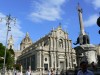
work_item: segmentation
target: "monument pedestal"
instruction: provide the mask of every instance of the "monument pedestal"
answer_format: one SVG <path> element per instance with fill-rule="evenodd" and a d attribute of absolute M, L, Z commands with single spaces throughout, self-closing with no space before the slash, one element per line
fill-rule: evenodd
<path fill-rule="evenodd" d="M 74 48 L 76 51 L 77 61 L 78 67 L 81 61 L 87 61 L 89 65 L 90 64 L 94 62 L 96 65 L 97 63 L 97 54 L 95 45 L 89 44 L 84 44 L 86 45 L 81 45 Z"/>

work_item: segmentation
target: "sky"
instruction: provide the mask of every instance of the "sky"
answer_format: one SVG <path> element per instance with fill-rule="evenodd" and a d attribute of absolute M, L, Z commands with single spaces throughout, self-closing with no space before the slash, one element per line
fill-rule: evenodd
<path fill-rule="evenodd" d="M 61 23 L 62 29 L 67 31 L 67 32 L 69 35 L 69 39 L 71 39 L 72 40 L 72 46 L 75 47 L 73 44 L 77 39 L 77 36 L 78 38 L 80 32 L 79 23 L 77 7 L 77 6 L 79 2 L 80 6 L 83 10 L 83 19 L 85 31 L 89 36 L 90 38 L 90 43 L 93 44 L 98 45 L 100 42 L 100 34 L 98 34 L 99 28 L 96 23 L 98 16 L 99 18 L 100 6 L 100 0 L 0 0 L 0 42 L 4 44 L 5 46 L 6 35 L 7 31 L 6 20 L 5 21 L 6 16 L 10 14 L 12 18 L 16 18 L 16 22 L 15 26 L 13 20 L 10 25 L 11 27 L 11 31 L 9 32 L 8 39 L 10 35 L 12 35 L 14 39 L 14 43 L 16 51 L 19 47 L 20 43 L 25 36 L 27 31 L 29 33 L 31 40 L 32 38 L 33 43 L 50 32 L 53 29 L 51 28 L 56 28 L 60 25 L 58 24 Z M 1 19 L 2 17 L 2 21 Z"/>

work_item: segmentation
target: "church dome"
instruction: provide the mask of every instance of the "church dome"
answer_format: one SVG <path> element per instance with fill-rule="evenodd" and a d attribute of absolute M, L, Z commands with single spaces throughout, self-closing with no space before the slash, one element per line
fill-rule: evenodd
<path fill-rule="evenodd" d="M 27 32 L 25 37 L 22 41 L 21 43 L 32 43 L 32 41 L 29 36 L 28 32 Z"/>
<path fill-rule="evenodd" d="M 32 45 L 32 40 L 30 38 L 28 33 L 27 32 L 25 37 L 20 44 L 20 50 L 23 50 L 31 45 Z"/>

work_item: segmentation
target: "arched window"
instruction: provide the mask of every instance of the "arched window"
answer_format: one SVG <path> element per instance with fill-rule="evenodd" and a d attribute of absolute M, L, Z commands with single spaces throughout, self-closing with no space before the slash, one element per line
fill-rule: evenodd
<path fill-rule="evenodd" d="M 63 48 L 63 40 L 61 38 L 59 41 L 59 47 Z"/>

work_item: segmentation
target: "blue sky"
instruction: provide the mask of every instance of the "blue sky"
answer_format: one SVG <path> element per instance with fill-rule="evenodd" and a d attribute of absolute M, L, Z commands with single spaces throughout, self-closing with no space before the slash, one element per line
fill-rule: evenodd
<path fill-rule="evenodd" d="M 56 28 L 59 24 L 60 23 L 62 24 L 62 28 L 68 32 L 69 36 L 69 37 L 72 41 L 72 43 L 74 43 L 79 35 L 80 32 L 79 23 L 77 8 L 77 5 L 79 1 L 81 8 L 82 6 L 83 12 L 83 18 L 85 29 L 85 30 L 90 37 L 90 42 L 93 44 L 99 44 L 100 42 L 100 35 L 98 33 L 99 28 L 96 24 L 96 21 L 99 16 L 100 6 L 100 0 L 1 0 L 0 3 L 0 17 L 7 17 L 5 16 L 11 14 L 12 17 L 16 17 L 16 25 L 14 26 L 12 22 L 11 25 L 12 29 L 10 33 L 9 31 L 9 37 L 12 34 L 14 38 L 15 47 L 16 49 L 18 48 L 20 43 L 24 36 L 25 36 L 26 32 L 28 32 L 33 42 L 34 42 L 45 35 L 49 33 L 53 27 Z M 0 42 L 4 43 L 5 45 L 6 27 L 5 22 L 3 19 L 0 23 Z M 74 44 L 73 47 L 75 47 Z"/>

